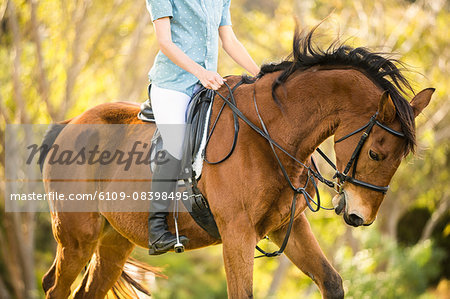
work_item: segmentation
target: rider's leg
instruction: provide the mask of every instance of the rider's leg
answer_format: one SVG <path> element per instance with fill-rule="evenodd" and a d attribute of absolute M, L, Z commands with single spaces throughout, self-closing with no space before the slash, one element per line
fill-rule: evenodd
<path fill-rule="evenodd" d="M 153 194 L 153 199 L 150 204 L 149 225 L 149 253 L 153 255 L 164 253 L 173 248 L 176 243 L 176 236 L 168 231 L 167 218 L 168 212 L 171 200 L 161 200 L 161 198 L 169 198 L 163 194 L 168 195 L 176 190 L 178 176 L 181 170 L 182 148 L 184 139 L 185 125 L 185 114 L 190 98 L 187 94 L 172 90 L 160 88 L 153 85 L 151 89 L 151 100 L 156 122 L 162 136 L 164 146 L 164 150 L 160 156 L 162 163 L 157 163 L 155 171 L 152 177 L 152 185 L 151 190 Z M 184 236 L 180 236 L 181 243 L 187 243 L 188 239 Z"/>

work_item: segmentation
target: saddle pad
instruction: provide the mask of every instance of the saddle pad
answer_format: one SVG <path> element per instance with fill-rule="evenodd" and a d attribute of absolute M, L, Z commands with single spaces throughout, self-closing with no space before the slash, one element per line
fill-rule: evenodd
<path fill-rule="evenodd" d="M 205 117 L 206 121 L 204 122 L 202 136 L 200 145 L 197 152 L 195 155 L 194 154 L 192 168 L 194 172 L 195 170 L 195 177 L 197 180 L 200 178 L 202 170 L 204 159 L 204 151 L 206 146 L 206 142 L 208 133 L 209 121 L 211 114 L 212 105 L 210 105 L 208 109 Z"/>

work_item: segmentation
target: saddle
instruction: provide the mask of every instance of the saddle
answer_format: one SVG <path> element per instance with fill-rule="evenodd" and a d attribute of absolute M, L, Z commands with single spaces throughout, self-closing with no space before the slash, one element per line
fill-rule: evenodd
<path fill-rule="evenodd" d="M 201 227 L 213 237 L 217 240 L 221 238 L 214 218 L 210 210 L 208 202 L 197 187 L 197 183 L 200 178 L 202 169 L 205 146 L 208 133 L 211 110 L 215 94 L 213 90 L 209 90 L 202 86 L 192 97 L 188 106 L 186 113 L 186 120 L 187 124 L 183 149 L 182 172 L 179 178 L 184 184 L 188 193 L 188 200 L 183 202 L 188 209 L 191 216 L 196 222 Z M 150 94 L 151 85 L 149 85 L 148 92 L 149 99 L 142 103 L 137 117 L 144 122 L 156 123 L 151 105 Z M 156 161 L 155 157 L 159 151 L 163 150 L 163 141 L 159 130 L 157 129 L 154 134 L 151 141 L 151 161 Z M 151 172 L 153 172 L 155 167 L 155 162 L 151 162 Z"/>

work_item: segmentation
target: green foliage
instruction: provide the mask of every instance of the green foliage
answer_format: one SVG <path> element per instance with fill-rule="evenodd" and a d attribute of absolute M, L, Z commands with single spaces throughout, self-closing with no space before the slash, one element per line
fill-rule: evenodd
<path fill-rule="evenodd" d="M 429 282 L 439 274 L 440 268 L 440 262 L 445 255 L 443 251 L 436 248 L 430 240 L 415 245 L 411 247 L 403 247 L 391 239 L 383 237 L 374 230 L 362 237 L 362 241 L 363 249 L 357 252 L 352 256 L 351 250 L 347 247 L 340 248 L 337 252 L 336 257 L 336 263 L 344 280 L 347 298 L 415 298 L 426 291 Z"/>
<path fill-rule="evenodd" d="M 158 278 L 156 286 L 150 290 L 155 298 L 226 298 L 226 285 L 225 274 L 223 268 L 223 264 L 221 261 L 221 246 L 209 248 L 188 252 L 181 254 L 170 253 L 156 257 L 147 256 L 147 250 L 139 249 L 135 251 L 134 256 L 140 260 L 144 261 L 153 266 L 163 267 L 163 274 L 169 277 L 168 279 Z"/>

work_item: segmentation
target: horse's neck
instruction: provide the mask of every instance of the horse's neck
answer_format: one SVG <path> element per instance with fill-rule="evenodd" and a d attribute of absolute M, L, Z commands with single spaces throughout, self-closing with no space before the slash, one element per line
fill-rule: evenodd
<path fill-rule="evenodd" d="M 376 111 L 377 103 L 367 101 L 367 94 L 382 93 L 361 71 L 353 69 L 333 69 L 321 70 L 316 68 L 292 74 L 290 78 L 276 92 L 281 105 L 277 106 L 271 95 L 271 85 L 281 72 L 266 75 L 256 83 L 261 89 L 258 104 L 264 108 L 262 113 L 267 121 L 267 126 L 275 139 L 281 140 L 295 148 L 297 158 L 304 160 L 326 139 L 342 127 L 347 125 L 340 121 L 352 122 L 359 121 L 354 116 L 361 116 L 364 122 Z"/>
<path fill-rule="evenodd" d="M 318 79 L 311 73 L 298 74 L 289 80 L 282 86 L 278 88 L 276 94 L 281 104 L 277 105 L 272 97 L 271 88 L 273 81 L 279 76 L 279 72 L 275 73 L 269 74 L 260 79 L 256 84 L 256 92 L 259 109 L 266 125 L 272 137 L 282 145 L 296 151 L 294 154 L 300 159 L 304 161 L 324 140 L 333 134 L 339 123 L 339 119 L 336 114 L 340 107 L 337 101 L 333 101 L 333 97 L 326 93 L 328 88 L 324 86 L 319 89 L 315 88 L 316 84 L 312 84 Z M 248 109 L 253 110 L 250 106 Z"/>

